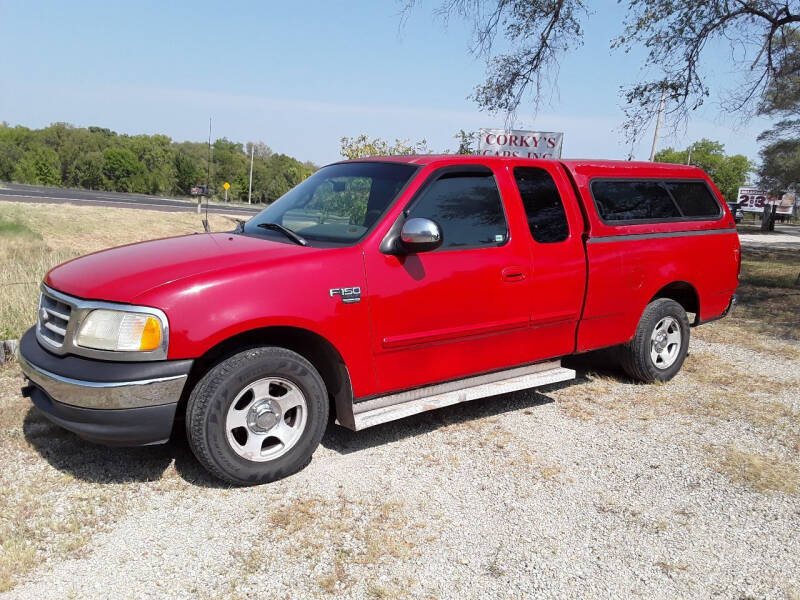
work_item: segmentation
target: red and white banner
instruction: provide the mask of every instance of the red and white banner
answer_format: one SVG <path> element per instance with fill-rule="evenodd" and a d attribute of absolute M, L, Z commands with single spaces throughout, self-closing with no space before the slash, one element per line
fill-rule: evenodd
<path fill-rule="evenodd" d="M 556 159 L 561 157 L 563 138 L 563 132 L 543 132 L 520 130 L 488 129 L 480 129 L 479 154 L 483 155 L 526 158 L 535 158 Z"/>
<path fill-rule="evenodd" d="M 738 193 L 738 201 L 742 210 L 746 212 L 764 212 L 764 205 L 770 205 L 777 204 L 776 214 L 791 215 L 798 196 L 793 192 L 786 192 L 780 197 L 762 190 L 755 188 L 739 188 Z"/>

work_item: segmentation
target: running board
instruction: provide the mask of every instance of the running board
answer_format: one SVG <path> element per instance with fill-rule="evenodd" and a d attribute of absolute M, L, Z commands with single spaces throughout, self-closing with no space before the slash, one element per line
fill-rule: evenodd
<path fill-rule="evenodd" d="M 469 378 L 389 395 L 354 404 L 354 427 L 356 431 L 416 414 L 460 403 L 520 390 L 538 387 L 573 379 L 576 375 L 574 370 L 561 367 L 559 361 L 547 362 Z"/>

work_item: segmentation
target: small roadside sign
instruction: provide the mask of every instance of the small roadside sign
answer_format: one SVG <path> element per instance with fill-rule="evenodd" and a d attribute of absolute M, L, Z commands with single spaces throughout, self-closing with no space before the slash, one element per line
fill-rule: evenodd
<path fill-rule="evenodd" d="M 231 187 L 229 183 L 228 182 L 224 182 L 223 184 L 223 188 L 227 191 Z"/>

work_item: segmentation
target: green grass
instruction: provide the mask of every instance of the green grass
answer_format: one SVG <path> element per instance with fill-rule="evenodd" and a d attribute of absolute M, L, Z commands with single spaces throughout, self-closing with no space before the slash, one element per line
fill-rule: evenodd
<path fill-rule="evenodd" d="M 760 287 L 786 289 L 792 289 L 798 286 L 798 276 L 800 276 L 800 251 L 796 250 L 776 249 L 771 250 L 746 248 L 743 252 L 742 267 L 740 278 L 741 283 Z"/>
<path fill-rule="evenodd" d="M 18 220 L 14 220 L 4 215 L 0 214 L 0 238 L 5 238 L 24 237 L 36 239 L 41 239 L 41 235 L 33 231 L 26 225 Z"/>

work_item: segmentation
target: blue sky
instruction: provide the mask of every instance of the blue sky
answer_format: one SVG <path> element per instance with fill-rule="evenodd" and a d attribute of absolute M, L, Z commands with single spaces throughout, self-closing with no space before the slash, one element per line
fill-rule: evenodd
<path fill-rule="evenodd" d="M 165 133 L 177 140 L 205 140 L 210 115 L 213 119 L 213 135 L 239 141 L 263 141 L 275 150 L 322 164 L 339 158 L 339 138 L 363 133 L 386 138 L 426 139 L 433 149 L 453 148 L 455 131 L 504 126 L 504 117 L 481 113 L 467 96 L 486 74 L 483 62 L 468 55 L 470 26 L 455 19 L 446 26 L 432 15 L 440 0 L 420 1 L 403 28 L 400 23 L 398 0 L 276 2 L 141 1 L 133 2 L 49 2 L 0 0 L 0 120 L 37 128 L 61 120 L 82 126 L 98 125 L 126 133 Z M 635 80 L 642 56 L 609 51 L 609 39 L 620 30 L 623 13 L 615 0 L 595 0 L 583 47 L 563 58 L 556 91 L 535 116 L 528 104 L 519 110 L 516 127 L 565 132 L 564 156 L 626 158 L 628 151 L 619 128 L 623 117 L 618 96 L 620 86 Z M 726 143 L 727 150 L 758 158 L 757 134 L 766 127 L 762 120 L 744 126 L 724 118 L 713 101 L 693 118 L 684 134 L 664 138 L 659 145 L 683 146 L 704 136 Z M 731 74 L 722 52 L 710 74 L 722 81 Z M 645 138 L 635 149 L 635 157 L 647 159 L 651 142 Z"/>

